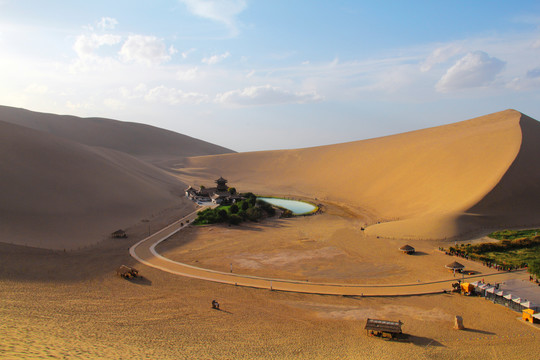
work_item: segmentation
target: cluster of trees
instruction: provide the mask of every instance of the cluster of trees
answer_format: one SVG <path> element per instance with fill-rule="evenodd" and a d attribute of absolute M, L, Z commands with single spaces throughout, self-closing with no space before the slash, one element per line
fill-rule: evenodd
<path fill-rule="evenodd" d="M 527 266 L 530 273 L 540 275 L 540 260 L 535 260 L 531 261 L 519 255 L 509 258 L 498 260 L 491 253 L 505 253 L 512 250 L 527 249 L 531 248 L 540 250 L 540 236 L 526 237 L 509 239 L 505 239 L 498 242 L 490 243 L 481 243 L 473 245 L 469 244 L 462 244 L 456 247 L 449 247 L 449 254 L 490 264 L 496 262 L 502 266 L 523 267 Z"/>
<path fill-rule="evenodd" d="M 536 236 L 529 238 L 520 238 L 512 240 L 508 240 L 506 239 L 499 242 L 491 243 L 482 243 L 474 245 L 467 244 L 463 248 L 459 249 L 450 248 L 451 251 L 462 252 L 470 254 L 480 254 L 490 252 L 503 252 L 509 250 L 513 250 L 518 249 L 535 247 L 540 246 L 540 236 Z"/>
<path fill-rule="evenodd" d="M 537 260 L 530 261 L 528 264 L 528 272 L 534 275 L 538 278 L 540 278 L 540 259 L 535 259 Z"/>
<path fill-rule="evenodd" d="M 505 230 L 494 232 L 488 235 L 489 237 L 500 240 L 510 240 L 536 237 L 540 231 L 540 229 L 531 229 L 527 230 Z"/>
<path fill-rule="evenodd" d="M 275 209 L 269 204 L 263 201 L 257 199 L 253 193 L 243 193 L 245 194 L 240 194 L 244 199 L 230 205 L 226 205 L 220 206 L 214 209 L 207 209 L 198 213 L 198 217 L 193 224 L 204 224 L 223 223 L 227 222 L 233 225 L 237 225 L 246 220 L 253 221 L 258 221 L 265 217 L 273 217 L 276 213 Z"/>

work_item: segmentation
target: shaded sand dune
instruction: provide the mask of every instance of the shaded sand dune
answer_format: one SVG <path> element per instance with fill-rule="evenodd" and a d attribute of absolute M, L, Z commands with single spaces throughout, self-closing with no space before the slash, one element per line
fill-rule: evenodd
<path fill-rule="evenodd" d="M 390 237 L 419 238 L 448 238 L 484 228 L 539 223 L 535 216 L 540 209 L 540 172 L 535 164 L 539 157 L 540 124 L 513 109 L 453 124 L 370 140 L 296 150 L 271 151 L 196 157 L 179 162 L 175 170 L 179 177 L 186 182 L 203 184 L 216 176 L 224 176 L 240 190 L 249 190 L 264 194 L 294 194 L 333 201 L 356 207 L 369 217 L 367 233 Z"/>
<path fill-rule="evenodd" d="M 58 249 L 73 249 L 97 242 L 119 228 L 126 227 L 168 207 L 185 206 L 186 210 L 194 207 L 181 196 L 185 185 L 165 172 L 132 156 L 113 150 L 101 148 L 93 148 L 28 128 L 0 121 L 0 236 L 0 241 L 22 245 Z"/>
<path fill-rule="evenodd" d="M 12 123 L 31 128 L 86 145 L 103 147 L 116 150 L 157 163 L 161 163 L 168 159 L 189 156 L 209 155 L 227 153 L 232 153 L 232 150 L 184 135 L 144 124 L 125 122 L 101 118 L 83 118 L 35 112 L 22 109 L 4 106 L 0 106 L 0 121 Z"/>

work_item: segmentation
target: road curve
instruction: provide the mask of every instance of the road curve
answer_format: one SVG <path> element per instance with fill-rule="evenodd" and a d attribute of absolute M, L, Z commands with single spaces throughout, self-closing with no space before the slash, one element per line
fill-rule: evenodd
<path fill-rule="evenodd" d="M 451 284 L 455 282 L 456 278 L 430 282 L 403 284 L 371 284 L 367 285 L 330 283 L 316 283 L 304 281 L 268 278 L 222 272 L 193 266 L 167 259 L 156 252 L 155 247 L 160 243 L 189 225 L 197 216 L 199 209 L 133 245 L 129 250 L 132 257 L 144 264 L 170 273 L 193 278 L 240 286 L 283 291 L 303 293 L 336 295 L 353 296 L 402 296 L 441 293 L 452 289 Z M 502 282 L 510 277 L 514 277 L 524 271 L 515 271 L 511 273 L 501 272 L 465 277 L 474 282 L 473 278 L 488 277 L 490 282 Z"/>

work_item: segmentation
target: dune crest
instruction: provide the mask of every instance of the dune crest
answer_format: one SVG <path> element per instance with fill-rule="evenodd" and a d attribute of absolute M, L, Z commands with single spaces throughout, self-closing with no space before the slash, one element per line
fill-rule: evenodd
<path fill-rule="evenodd" d="M 141 158 L 147 161 L 160 164 L 170 159 L 176 159 L 181 157 L 219 154 L 224 153 L 232 153 L 232 150 L 181 134 L 152 126 L 138 123 L 133 123 L 101 118 L 82 118 L 74 116 L 43 113 L 5 106 L 0 106 L 0 121 L 7 122 L 27 127 L 82 144 L 116 150 Z"/>
<path fill-rule="evenodd" d="M 264 194 L 295 194 L 344 203 L 361 209 L 370 219 L 367 233 L 388 237 L 442 239 L 484 228 L 496 226 L 502 221 L 508 226 L 517 225 L 518 218 L 507 214 L 507 204 L 512 203 L 516 207 L 527 199 L 529 208 L 535 208 L 533 198 L 538 199 L 540 192 L 537 185 L 538 175 L 536 171 L 526 184 L 517 180 L 539 155 L 538 146 L 540 124 L 513 109 L 500 112 L 448 125 L 374 139 L 305 149 L 258 152 L 197 157 L 186 159 L 176 170 L 178 176 L 188 182 L 200 182 L 216 176 L 224 176 L 239 188 L 252 190 Z M 518 196 L 503 194 L 515 193 L 521 185 Z"/>

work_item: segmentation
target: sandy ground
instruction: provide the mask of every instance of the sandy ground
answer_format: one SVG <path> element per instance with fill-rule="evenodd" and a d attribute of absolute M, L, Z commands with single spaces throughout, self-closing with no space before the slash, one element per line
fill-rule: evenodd
<path fill-rule="evenodd" d="M 420 239 L 448 237 L 474 230 L 480 232 L 494 226 L 517 226 L 530 224 L 539 211 L 540 171 L 533 165 L 540 155 L 540 123 L 510 110 L 456 124 L 372 140 L 307 149 L 198 157 L 171 162 L 170 149 L 177 149 L 174 138 L 155 154 L 153 146 L 130 148 L 132 142 L 118 139 L 118 149 L 101 149 L 103 139 L 82 136 L 74 129 L 64 132 L 67 123 L 53 121 L 49 135 L 1 121 L 0 183 L 3 189 L 0 205 L 0 358 L 201 359 L 372 359 L 453 359 L 457 358 L 536 359 L 540 349 L 540 330 L 518 320 L 520 314 L 481 299 L 449 294 L 385 298 L 308 295 L 231 286 L 177 276 L 136 263 L 127 252 L 131 245 L 191 211 L 194 206 L 178 199 L 178 188 L 185 184 L 212 185 L 211 180 L 223 175 L 237 190 L 269 195 L 305 196 L 327 204 L 323 215 L 287 220 L 274 220 L 232 228 L 220 226 L 187 230 L 162 245 L 159 250 L 172 258 L 226 272 L 232 262 L 234 270 L 255 275 L 328 282 L 391 283 L 426 281 L 449 275 L 442 265 L 457 260 L 435 251 L 440 242 Z M 368 317 L 403 320 L 407 340 L 392 342 L 366 336 L 363 328 Z M 121 280 L 113 272 L 120 264 L 135 265 L 145 277 L 138 281 Z M 129 239 L 103 239 L 120 221 L 128 227 Z M 173 163 L 176 180 L 141 158 L 162 166 Z M 396 249 L 407 243 L 417 248 L 419 255 L 405 256 Z M 467 331 L 451 330 L 455 314 L 463 317 Z M 5 244 L 29 239 L 36 248 Z M 54 241 L 68 241 L 77 246 L 64 250 Z M 211 310 L 211 300 L 219 301 L 223 311 Z M 159 136 L 152 136 L 145 144 L 159 143 Z M 99 122 L 84 122 L 90 129 Z"/>
<path fill-rule="evenodd" d="M 324 203 L 324 214 L 288 219 L 271 218 L 259 223 L 246 222 L 239 226 L 218 225 L 186 228 L 156 247 L 156 251 L 169 259 L 195 266 L 229 273 L 232 266 L 234 273 L 279 279 L 304 280 L 321 283 L 382 284 L 400 284 L 435 281 L 454 277 L 453 274 L 443 266 L 457 259 L 438 251 L 439 244 L 432 241 L 404 241 L 383 239 L 368 235 L 361 230 L 362 222 L 339 206 Z M 459 259 L 467 268 L 480 274 L 492 272 L 475 262 Z M 407 256 L 397 250 L 407 243 L 415 247 L 417 251 L 416 255 Z"/>
<path fill-rule="evenodd" d="M 519 314 L 485 300 L 454 295 L 436 295 L 393 298 L 365 298 L 298 294 L 238 287 L 177 276 L 138 264 L 144 279 L 137 281 L 126 281 L 115 276 L 114 267 L 122 263 L 134 265 L 127 252 L 128 247 L 147 234 L 147 223 L 142 223 L 129 230 L 136 235 L 126 240 L 110 240 L 84 251 L 60 252 L 3 245 L 0 273 L 0 330 L 3 340 L 0 346 L 0 358 L 34 358 L 67 357 L 72 358 L 249 359 L 285 358 L 306 359 L 393 359 L 397 357 L 431 359 L 475 358 L 480 350 L 488 358 L 534 359 L 540 347 L 540 331 L 518 320 Z M 237 230 L 236 236 L 227 239 L 244 243 L 262 241 L 264 233 L 280 248 L 272 250 L 272 242 L 266 247 L 249 247 L 235 255 L 233 246 L 227 247 L 218 235 L 214 243 L 224 257 L 251 258 L 247 254 L 258 254 L 257 263 L 270 258 L 269 269 L 245 266 L 241 270 L 264 274 L 276 272 L 299 277 L 312 273 L 323 279 L 331 279 L 335 268 L 335 281 L 349 281 L 344 271 L 364 262 L 375 264 L 388 255 L 396 271 L 385 270 L 388 275 L 361 267 L 366 273 L 366 280 L 388 282 L 411 277 L 423 265 L 432 264 L 439 255 L 430 253 L 427 245 L 412 244 L 426 250 L 426 254 L 413 257 L 400 254 L 390 240 L 382 240 L 377 246 L 381 254 L 367 253 L 354 248 L 354 237 L 345 235 L 356 220 L 343 214 L 339 208 L 328 207 L 326 214 L 290 220 L 276 220 L 248 226 L 254 230 Z M 186 244 L 181 238 L 164 243 L 170 256 L 182 256 L 186 246 L 208 256 L 207 263 L 219 267 L 207 234 L 225 234 L 231 229 L 216 227 L 191 230 Z M 403 321 L 407 340 L 392 342 L 366 336 L 363 326 L 368 317 Z M 171 222 L 179 212 L 160 215 L 151 225 L 158 227 Z M 318 272 L 316 263 L 326 263 L 337 255 L 343 264 Z M 463 315 L 467 331 L 452 330 L 454 315 Z M 293 252 L 314 255 L 313 260 L 300 256 L 293 265 L 288 256 L 271 255 Z M 332 240 L 337 232 L 343 243 L 319 244 L 323 250 L 316 251 L 318 242 Z M 220 301 L 222 311 L 211 310 L 211 299 Z M 284 233 L 295 235 L 288 246 L 282 239 Z M 361 279 L 361 270 L 351 276 Z M 329 246 L 336 249 L 326 256 Z M 436 276 L 423 271 L 423 276 Z"/>

